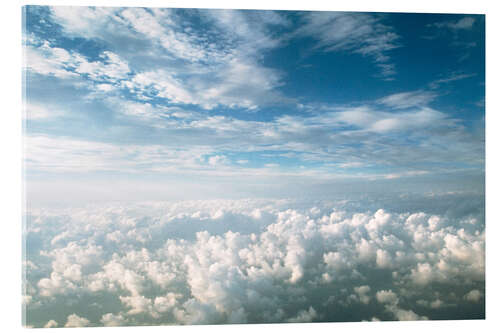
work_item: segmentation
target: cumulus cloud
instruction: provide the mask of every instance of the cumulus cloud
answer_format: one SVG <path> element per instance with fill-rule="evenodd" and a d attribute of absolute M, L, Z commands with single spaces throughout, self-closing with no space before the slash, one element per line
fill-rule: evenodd
<path fill-rule="evenodd" d="M 351 320 L 417 320 L 434 319 L 434 310 L 444 311 L 439 318 L 460 318 L 462 305 L 471 304 L 481 310 L 484 291 L 484 231 L 481 224 L 470 224 L 470 216 L 435 215 L 424 212 L 400 213 L 380 209 L 367 212 L 352 210 L 348 206 L 325 202 L 310 204 L 287 200 L 217 200 L 147 203 L 128 205 L 110 204 L 77 208 L 32 210 L 28 231 L 32 238 L 45 226 L 44 232 L 56 235 L 71 230 L 70 234 L 56 242 L 45 241 L 40 252 L 31 254 L 29 260 L 35 263 L 27 277 L 33 288 L 27 288 L 26 295 L 34 300 L 26 305 L 28 313 L 41 313 L 45 306 L 66 305 L 69 317 L 55 318 L 57 322 L 66 322 L 66 326 L 107 326 L 182 323 L 187 324 L 329 321 L 342 320 L 342 312 L 357 313 Z M 81 307 L 92 298 L 98 306 L 98 311 L 81 312 Z M 45 318 L 44 322 L 34 322 L 35 326 L 44 326 L 51 318 Z M 119 234 L 119 241 L 106 236 Z"/>
<path fill-rule="evenodd" d="M 58 323 L 54 320 L 49 320 L 44 326 L 44 328 L 53 328 L 58 327 Z"/>
<path fill-rule="evenodd" d="M 397 304 L 398 302 L 398 298 L 396 294 L 391 290 L 382 290 L 377 292 L 376 297 L 378 301 L 379 302 L 385 304 Z"/>
<path fill-rule="evenodd" d="M 301 310 L 296 317 L 295 317 L 288 319 L 289 322 L 294 323 L 299 323 L 310 322 L 317 317 L 317 313 L 312 306 L 307 310 Z"/>
<path fill-rule="evenodd" d="M 355 287 L 354 290 L 360 302 L 364 304 L 368 304 L 369 303 L 371 298 L 369 294 L 369 293 L 371 290 L 371 288 L 369 286 L 365 285 L 363 286 Z"/>
<path fill-rule="evenodd" d="M 464 299 L 471 302 L 479 302 L 479 300 L 483 297 L 482 292 L 476 289 L 475 289 L 473 290 L 472 290 L 465 295 L 464 294 Z"/>
<path fill-rule="evenodd" d="M 398 302 L 399 304 L 399 297 L 391 290 L 382 290 L 376 293 L 376 297 L 378 302 L 384 304 L 386 311 L 392 313 L 397 320 L 406 321 L 426 320 L 429 319 L 425 316 L 420 316 L 411 310 L 405 310 L 399 307 Z"/>
<path fill-rule="evenodd" d="M 65 325 L 65 327 L 84 327 L 89 325 L 89 320 L 83 317 L 81 317 L 75 314 L 72 314 L 67 317 L 67 321 Z"/>
<path fill-rule="evenodd" d="M 102 316 L 102 317 L 100 321 L 104 326 L 124 326 L 127 322 L 123 315 L 119 314 L 116 315 L 111 313 L 107 313 Z"/>

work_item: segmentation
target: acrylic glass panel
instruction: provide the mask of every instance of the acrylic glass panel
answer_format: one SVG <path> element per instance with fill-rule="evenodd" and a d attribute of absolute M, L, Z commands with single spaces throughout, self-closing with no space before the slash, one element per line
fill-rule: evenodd
<path fill-rule="evenodd" d="M 485 315 L 484 213 L 485 15 L 137 8 L 25 6 L 23 10 L 24 90 L 24 182 L 25 186 L 23 288 L 24 326 L 50 327 L 370 321 L 385 320 L 482 319 Z"/>

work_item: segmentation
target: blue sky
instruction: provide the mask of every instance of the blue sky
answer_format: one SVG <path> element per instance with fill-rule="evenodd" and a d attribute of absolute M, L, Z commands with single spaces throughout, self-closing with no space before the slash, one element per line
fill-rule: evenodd
<path fill-rule="evenodd" d="M 268 11 L 66 7 L 26 7 L 24 39 L 25 47 L 25 160 L 28 194 L 33 200 L 148 199 L 210 197 L 244 197 L 306 195 L 392 190 L 420 192 L 465 190 L 484 191 L 484 101 L 485 51 L 484 15 Z"/>

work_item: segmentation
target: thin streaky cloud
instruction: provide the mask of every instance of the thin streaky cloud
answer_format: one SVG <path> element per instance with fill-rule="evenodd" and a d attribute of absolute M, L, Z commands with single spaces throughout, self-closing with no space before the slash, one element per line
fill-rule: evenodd
<path fill-rule="evenodd" d="M 390 57 L 387 53 L 391 50 L 401 47 L 400 40 L 400 36 L 389 26 L 382 23 L 380 18 L 370 15 L 365 14 L 339 13 L 308 13 L 303 16 L 305 24 L 295 32 L 296 35 L 309 37 L 317 40 L 316 48 L 325 52 L 344 51 L 360 54 L 372 58 L 375 64 L 381 68 L 381 75 L 385 77 L 390 77 L 396 74 L 394 66 L 390 61 Z"/>
<path fill-rule="evenodd" d="M 465 73 L 455 73 L 447 77 L 441 78 L 443 79 L 438 79 L 429 83 L 429 87 L 432 89 L 436 89 L 440 87 L 442 84 L 461 80 L 473 77 L 477 75 L 478 74 L 473 73 L 469 74 Z"/>
<path fill-rule="evenodd" d="M 446 28 L 452 30 L 452 31 L 465 30 L 469 29 L 473 27 L 475 22 L 476 22 L 476 19 L 472 17 L 464 17 L 456 21 L 452 21 L 438 22 L 431 24 L 428 25 L 428 27 Z"/>

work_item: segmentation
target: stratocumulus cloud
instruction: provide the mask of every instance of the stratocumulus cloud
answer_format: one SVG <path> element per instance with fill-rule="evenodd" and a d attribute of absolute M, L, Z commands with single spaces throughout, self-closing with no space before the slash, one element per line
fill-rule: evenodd
<path fill-rule="evenodd" d="M 28 323 L 37 326 L 105 326 L 159 324 L 203 324 L 319 321 L 452 319 L 459 317 L 467 309 L 471 318 L 484 314 L 484 230 L 480 213 L 465 213 L 409 211 L 401 213 L 383 210 L 357 211 L 344 202 L 320 202 L 316 204 L 286 200 L 213 200 L 124 205 L 116 204 L 60 209 L 40 209 L 29 212 L 27 233 L 28 245 L 25 265 L 27 280 L 25 297 Z"/>

